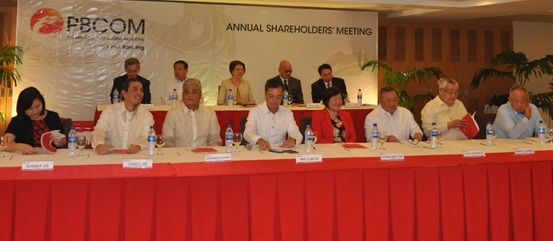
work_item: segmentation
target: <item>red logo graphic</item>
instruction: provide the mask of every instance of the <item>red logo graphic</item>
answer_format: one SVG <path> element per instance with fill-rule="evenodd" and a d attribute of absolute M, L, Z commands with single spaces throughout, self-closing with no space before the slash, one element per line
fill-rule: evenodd
<path fill-rule="evenodd" d="M 35 12 L 32 17 L 30 22 L 31 28 L 35 33 L 43 34 L 47 34 L 58 33 L 62 31 L 63 25 L 63 19 L 60 13 L 54 9 L 48 8 L 42 8 Z"/>

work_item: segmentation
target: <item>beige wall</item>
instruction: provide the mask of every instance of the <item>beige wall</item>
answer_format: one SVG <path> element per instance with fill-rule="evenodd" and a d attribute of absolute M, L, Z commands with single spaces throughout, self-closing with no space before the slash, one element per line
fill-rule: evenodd
<path fill-rule="evenodd" d="M 542 58 L 549 54 L 553 54 L 553 23 L 520 22 L 515 21 L 513 24 L 513 29 L 514 51 L 525 53 L 528 59 L 531 60 Z M 553 76 L 545 76 L 539 79 L 531 79 L 526 85 L 529 91 L 538 93 L 552 91 L 549 88 L 549 83 L 553 81 Z M 542 113 L 542 117 L 550 127 L 553 122 L 546 114 Z"/>

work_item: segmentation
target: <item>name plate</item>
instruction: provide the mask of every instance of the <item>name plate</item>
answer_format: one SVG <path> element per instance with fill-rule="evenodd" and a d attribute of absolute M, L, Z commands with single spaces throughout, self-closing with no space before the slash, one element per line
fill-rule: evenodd
<path fill-rule="evenodd" d="M 305 107 L 310 108 L 319 108 L 323 106 L 319 103 L 309 103 L 305 105 L 307 106 Z"/>
<path fill-rule="evenodd" d="M 297 155 L 296 158 L 296 164 L 303 163 L 321 163 L 322 161 L 322 155 L 320 154 L 314 154 L 312 155 Z"/>
<path fill-rule="evenodd" d="M 404 154 L 402 153 L 384 153 L 380 155 L 381 159 L 380 161 L 404 161 Z"/>
<path fill-rule="evenodd" d="M 123 162 L 123 168 L 137 168 L 141 169 L 152 168 L 152 159 L 125 159 Z"/>
<path fill-rule="evenodd" d="M 141 104 L 141 106 L 148 110 L 154 110 L 155 106 L 154 108 L 154 104 Z"/>
<path fill-rule="evenodd" d="M 535 153 L 534 149 L 532 148 L 515 148 L 514 150 L 514 154 L 517 155 L 534 155 Z"/>
<path fill-rule="evenodd" d="M 463 153 L 463 157 L 473 158 L 476 157 L 485 157 L 486 155 L 484 151 L 482 150 L 463 150 L 462 155 Z"/>
<path fill-rule="evenodd" d="M 22 170 L 25 171 L 52 171 L 54 167 L 54 161 L 23 161 L 22 164 Z"/>
<path fill-rule="evenodd" d="M 206 154 L 205 157 L 204 161 L 207 162 L 218 162 L 231 161 L 231 153 L 220 153 L 215 154 Z"/>

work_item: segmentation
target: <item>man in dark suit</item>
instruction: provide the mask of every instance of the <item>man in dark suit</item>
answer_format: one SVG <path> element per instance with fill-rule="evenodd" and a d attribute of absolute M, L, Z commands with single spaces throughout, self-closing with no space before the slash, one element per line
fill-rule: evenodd
<path fill-rule="evenodd" d="M 304 103 L 302 89 L 300 80 L 293 77 L 291 77 L 292 69 L 290 62 L 286 60 L 282 60 L 279 65 L 279 75 L 269 80 L 276 79 L 282 81 L 284 86 L 285 90 L 288 91 L 289 96 L 293 96 L 293 103 L 297 103 L 302 104 Z"/>
<path fill-rule="evenodd" d="M 311 92 L 313 103 L 319 103 L 322 99 L 323 94 L 326 89 L 332 86 L 336 86 L 341 92 L 343 98 L 348 95 L 345 83 L 343 79 L 334 77 L 333 78 L 331 66 L 325 63 L 318 67 L 318 71 L 321 78 L 315 82 L 311 86 Z"/>
<path fill-rule="evenodd" d="M 121 97 L 122 86 L 124 82 L 130 79 L 135 78 L 139 80 L 142 84 L 144 91 L 144 95 L 141 104 L 147 104 L 151 103 L 150 81 L 138 75 L 140 68 L 140 63 L 138 59 L 134 58 L 130 58 L 125 61 L 125 70 L 126 74 L 122 76 L 118 77 L 114 79 L 112 89 L 110 93 L 110 97 L 116 88 Z M 110 98 L 112 103 L 113 103 L 113 98 Z"/>

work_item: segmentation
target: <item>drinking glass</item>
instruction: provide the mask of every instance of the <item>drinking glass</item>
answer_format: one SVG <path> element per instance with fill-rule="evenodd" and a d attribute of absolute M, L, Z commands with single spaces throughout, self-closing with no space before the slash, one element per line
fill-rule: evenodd
<path fill-rule="evenodd" d="M 438 147 L 442 147 L 443 133 L 442 131 L 437 131 L 437 145 Z"/>
<path fill-rule="evenodd" d="M 234 98 L 232 99 L 233 103 L 233 108 L 236 108 L 237 106 L 237 102 L 238 104 L 237 98 Z"/>
<path fill-rule="evenodd" d="M 239 152 L 239 148 L 238 150 L 240 143 L 241 145 L 242 139 L 242 133 L 238 132 L 234 133 L 233 134 L 233 143 L 235 146 L 236 147 L 235 152 Z"/>
<path fill-rule="evenodd" d="M 162 135 L 156 135 L 155 140 L 155 144 L 158 149 L 158 151 L 157 155 L 163 155 L 162 150 L 162 149 L 166 143 L 165 142 Z"/>
<path fill-rule="evenodd" d="M 3 153 L 3 152 L 7 147 L 7 141 L 5 137 L 3 136 L 1 136 L 0 139 L 0 158 L 4 158 L 6 156 Z"/>
<path fill-rule="evenodd" d="M 85 135 L 79 135 L 81 136 L 77 136 L 77 146 L 79 150 L 79 154 L 76 156 L 84 156 L 83 151 L 83 150 L 87 143 L 87 140 Z"/>
<path fill-rule="evenodd" d="M 288 107 L 292 108 L 290 107 L 292 107 L 293 99 L 292 95 L 289 94 L 288 97 L 287 101 Z"/>
<path fill-rule="evenodd" d="M 316 143 L 318 138 L 317 137 L 317 132 L 312 132 L 312 142 L 313 150 L 317 149 L 315 147 L 315 145 Z"/>
<path fill-rule="evenodd" d="M 549 143 L 550 141 L 550 145 L 553 145 L 553 127 L 548 130 L 548 134 L 550 138 Z"/>
<path fill-rule="evenodd" d="M 379 149 L 385 150 L 384 145 L 385 141 L 386 143 L 387 137 L 388 135 L 386 131 L 382 131 L 378 133 L 378 141 L 380 142 L 381 146 L 381 148 Z"/>

